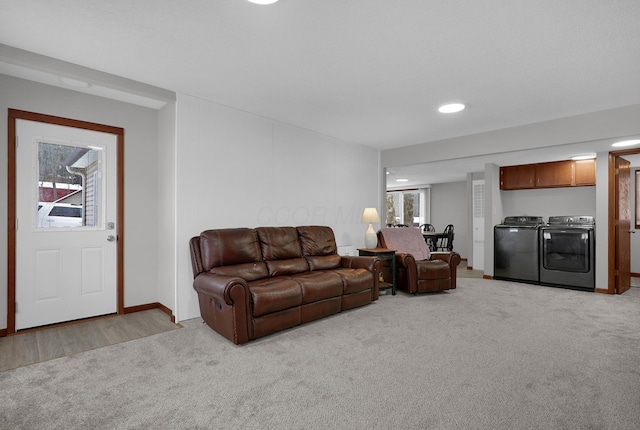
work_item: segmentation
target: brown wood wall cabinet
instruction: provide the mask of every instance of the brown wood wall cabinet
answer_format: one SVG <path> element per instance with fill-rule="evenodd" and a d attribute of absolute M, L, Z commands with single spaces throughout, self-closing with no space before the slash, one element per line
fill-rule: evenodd
<path fill-rule="evenodd" d="M 561 187 L 586 186 L 594 186 L 596 181 L 595 159 L 588 160 L 571 160 L 512 166 L 505 166 L 500 168 L 500 190 L 512 190 Z"/>
<path fill-rule="evenodd" d="M 596 184 L 596 175 L 595 160 L 580 160 L 575 162 L 575 186 L 588 186 Z"/>

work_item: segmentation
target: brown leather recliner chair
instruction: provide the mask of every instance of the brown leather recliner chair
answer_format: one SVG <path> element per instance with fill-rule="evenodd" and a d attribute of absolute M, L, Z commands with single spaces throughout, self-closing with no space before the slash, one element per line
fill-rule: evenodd
<path fill-rule="evenodd" d="M 412 293 L 436 292 L 456 288 L 457 272 L 457 267 L 461 260 L 460 255 L 456 252 L 430 252 L 419 228 L 411 227 L 407 228 L 382 228 L 378 233 L 378 247 L 396 250 L 396 278 L 397 288 Z"/>

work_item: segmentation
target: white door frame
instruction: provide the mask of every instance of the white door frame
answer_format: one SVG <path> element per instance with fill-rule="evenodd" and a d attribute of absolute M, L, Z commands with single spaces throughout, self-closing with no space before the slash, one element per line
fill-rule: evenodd
<path fill-rule="evenodd" d="M 117 314 L 124 314 L 124 286 L 123 267 L 124 231 L 124 180 L 123 176 L 124 158 L 124 129 L 105 125 L 17 110 L 9 108 L 8 117 L 8 172 L 7 207 L 8 259 L 7 263 L 8 277 L 7 335 L 16 333 L 15 320 L 16 280 L 16 145 L 16 120 L 21 119 L 95 131 L 117 135 L 117 184 L 116 215 L 117 255 L 116 259 L 117 271 L 116 280 Z"/>

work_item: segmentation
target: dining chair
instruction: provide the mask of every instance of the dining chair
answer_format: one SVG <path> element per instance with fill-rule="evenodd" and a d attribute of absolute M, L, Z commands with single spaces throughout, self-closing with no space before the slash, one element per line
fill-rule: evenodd
<path fill-rule="evenodd" d="M 441 249 L 447 251 L 453 251 L 454 225 L 450 224 L 445 227 L 443 233 L 443 237 L 439 241 L 436 248 Z"/>
<path fill-rule="evenodd" d="M 436 251 L 436 243 L 437 241 L 430 237 L 424 236 L 424 239 L 430 251 Z M 435 227 L 431 224 L 427 223 L 426 224 L 422 224 L 419 228 L 424 232 L 431 232 L 435 233 Z"/>

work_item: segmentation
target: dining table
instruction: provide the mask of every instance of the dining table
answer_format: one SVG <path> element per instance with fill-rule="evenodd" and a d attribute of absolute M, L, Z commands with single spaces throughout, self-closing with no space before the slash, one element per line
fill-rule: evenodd
<path fill-rule="evenodd" d="M 437 251 L 437 246 L 438 240 L 446 238 L 448 235 L 443 232 L 439 232 L 423 231 L 422 234 L 425 241 L 431 252 Z M 448 247 L 448 252 L 453 250 L 452 240 L 451 240 Z"/>

